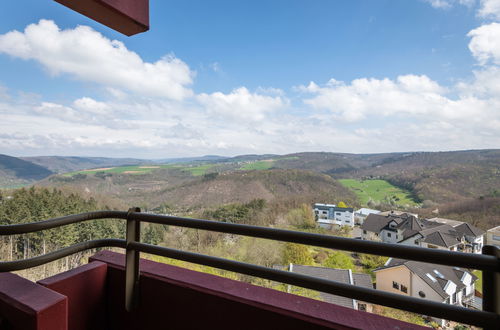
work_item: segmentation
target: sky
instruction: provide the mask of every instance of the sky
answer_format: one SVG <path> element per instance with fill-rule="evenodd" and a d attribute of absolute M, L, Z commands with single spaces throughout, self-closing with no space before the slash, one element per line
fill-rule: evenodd
<path fill-rule="evenodd" d="M 500 0 L 238 0 L 150 0 L 150 31 L 130 37 L 126 37 L 51 0 L 15 0 L 0 3 L 0 153 L 16 156 L 46 155 L 128 157 L 153 159 L 207 155 L 280 154 L 308 151 L 363 153 L 454 150 L 500 148 Z"/>

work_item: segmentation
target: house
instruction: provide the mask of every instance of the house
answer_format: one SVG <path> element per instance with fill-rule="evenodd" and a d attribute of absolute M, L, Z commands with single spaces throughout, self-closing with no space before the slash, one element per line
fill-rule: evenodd
<path fill-rule="evenodd" d="M 370 275 L 361 273 L 354 273 L 349 269 L 338 269 L 312 266 L 308 266 L 293 264 L 289 264 L 288 271 L 300 274 L 353 285 L 361 287 L 373 289 L 372 281 Z M 357 310 L 371 312 L 373 307 L 372 304 L 360 301 L 355 299 L 338 296 L 321 292 L 319 294 L 322 301 L 346 307 Z"/>
<path fill-rule="evenodd" d="M 369 214 L 377 214 L 381 212 L 382 211 L 366 208 L 362 208 L 360 209 L 355 211 L 354 214 L 354 218 L 355 224 L 357 224 L 361 225 Z"/>
<path fill-rule="evenodd" d="M 497 226 L 497 227 L 490 229 L 486 232 L 486 244 L 491 245 L 493 245 L 499 248 L 500 248 L 500 226 Z"/>
<path fill-rule="evenodd" d="M 401 211 L 395 210 L 392 210 L 388 211 L 380 212 L 379 214 L 383 216 L 393 215 L 398 216 L 402 215 L 407 214 L 414 216 L 414 217 L 418 218 L 418 214 Z"/>
<path fill-rule="evenodd" d="M 362 232 L 362 239 L 369 240 L 376 240 L 388 243 L 394 243 L 431 248 L 476 253 L 481 253 L 483 242 L 484 231 L 467 223 L 454 220 L 442 219 L 420 219 L 409 213 L 389 213 L 384 216 L 380 214 L 369 214 L 364 222 L 361 226 Z"/>
<path fill-rule="evenodd" d="M 466 306 L 472 305 L 474 299 L 475 283 L 478 278 L 468 269 L 433 264 L 399 259 L 394 259 L 390 258 L 383 267 L 374 270 L 376 277 L 376 289 L 389 292 L 455 305 Z M 442 320 L 438 320 L 443 325 Z"/>
<path fill-rule="evenodd" d="M 314 212 L 315 218 L 320 227 L 330 229 L 334 224 L 342 226 L 354 226 L 354 212 L 353 208 L 345 207 L 339 207 L 333 204 L 326 204 L 316 203 L 313 208 Z"/>

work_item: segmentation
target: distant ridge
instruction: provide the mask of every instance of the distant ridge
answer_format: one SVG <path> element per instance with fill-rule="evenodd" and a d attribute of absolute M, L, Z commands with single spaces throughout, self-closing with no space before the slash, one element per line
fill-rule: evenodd
<path fill-rule="evenodd" d="M 28 161 L 18 158 L 6 155 L 0 154 L 0 182 L 7 183 L 20 183 L 17 181 L 33 181 L 40 180 L 53 174 L 53 172 L 44 167 L 38 165 Z"/>
<path fill-rule="evenodd" d="M 117 158 L 95 157 L 85 157 L 63 156 L 37 156 L 35 157 L 22 157 L 22 159 L 44 167 L 49 170 L 56 173 L 63 173 L 77 171 L 87 169 L 103 167 L 108 167 L 132 165 L 138 165 L 148 163 L 148 161 L 139 159 L 129 158 Z"/>

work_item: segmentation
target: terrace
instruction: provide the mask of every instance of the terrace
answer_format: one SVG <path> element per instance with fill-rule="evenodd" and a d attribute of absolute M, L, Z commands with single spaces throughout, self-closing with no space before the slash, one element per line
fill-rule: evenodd
<path fill-rule="evenodd" d="M 34 232 L 94 219 L 106 219 L 127 222 L 126 240 L 107 239 L 85 242 L 27 260 L 0 262 L 0 329 L 144 329 L 169 327 L 177 329 L 209 328 L 274 329 L 279 328 L 302 329 L 396 329 L 421 327 L 380 316 L 211 275 L 140 259 L 140 253 L 147 253 L 209 266 L 328 293 L 490 329 L 496 329 L 500 321 L 500 251 L 490 246 L 484 247 L 482 255 L 478 255 L 367 241 L 269 228 L 142 213 L 135 207 L 127 212 L 113 211 L 92 212 L 21 225 L 0 226 L 0 235 L 10 235 Z M 483 271 L 484 290 L 483 307 L 481 311 L 414 298 L 225 259 L 141 243 L 140 238 L 140 222 L 145 222 L 235 234 L 344 250 L 475 269 Z M 41 265 L 80 251 L 104 247 L 116 247 L 125 249 L 125 255 L 108 251 L 102 251 L 93 256 L 86 265 L 41 281 L 33 283 L 9 272 Z"/>

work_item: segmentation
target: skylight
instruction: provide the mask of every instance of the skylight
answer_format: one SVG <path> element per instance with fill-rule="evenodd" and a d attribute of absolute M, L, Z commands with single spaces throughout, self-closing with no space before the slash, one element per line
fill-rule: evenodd
<path fill-rule="evenodd" d="M 433 270 L 436 275 L 441 278 L 444 278 L 443 274 L 438 271 L 438 270 L 435 269 Z"/>
<path fill-rule="evenodd" d="M 431 274 L 427 273 L 426 272 L 426 276 L 434 282 L 438 282 L 437 281 Z"/>

